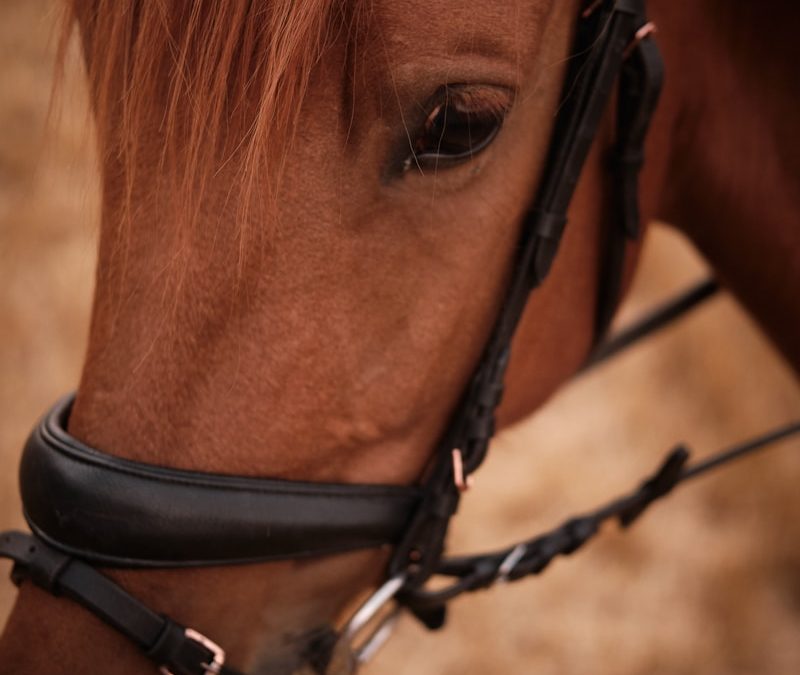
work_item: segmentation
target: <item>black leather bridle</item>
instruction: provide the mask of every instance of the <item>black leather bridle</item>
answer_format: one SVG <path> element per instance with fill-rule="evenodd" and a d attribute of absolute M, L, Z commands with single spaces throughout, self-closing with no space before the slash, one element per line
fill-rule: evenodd
<path fill-rule="evenodd" d="M 688 453 L 682 446 L 673 451 L 659 470 L 634 492 L 533 539 L 496 552 L 457 558 L 443 557 L 447 529 L 470 475 L 483 463 L 494 428 L 494 412 L 501 399 L 510 344 L 530 292 L 546 279 L 567 221 L 566 213 L 601 118 L 617 91 L 617 131 L 609 166 L 614 173 L 613 228 L 608 234 L 598 298 L 597 337 L 604 336 L 619 296 L 626 245 L 639 234 L 638 180 L 646 131 L 660 92 L 663 66 L 646 18 L 644 0 L 598 0 L 588 4 L 579 21 L 572 58 L 548 158 L 535 201 L 523 223 L 513 271 L 494 330 L 422 483 L 414 487 L 326 484 L 248 478 L 169 469 L 117 458 L 86 446 L 66 433 L 71 404 L 69 397 L 59 402 L 34 429 L 23 454 L 19 478 L 25 515 L 33 534 L 9 531 L 0 535 L 0 556 L 15 560 L 11 578 L 18 584 L 28 580 L 54 594 L 76 600 L 139 646 L 164 672 L 176 675 L 236 674 L 225 662 L 224 650 L 202 635 L 150 610 L 94 567 L 148 568 L 224 565 L 323 555 L 378 546 L 393 546 L 386 582 L 341 630 L 341 643 L 354 643 L 352 662 L 365 658 L 386 633 L 384 609 L 393 598 L 430 628 L 443 626 L 447 602 L 464 593 L 541 572 L 556 556 L 573 553 L 597 532 L 601 523 L 614 517 L 627 527 L 653 502 L 682 482 L 734 458 L 800 431 L 796 422 L 688 468 Z M 588 366 L 611 355 L 711 296 L 718 286 L 709 281 L 652 315 L 637 327 L 599 346 Z M 439 574 L 453 578 L 452 584 L 431 591 L 428 581 Z"/>

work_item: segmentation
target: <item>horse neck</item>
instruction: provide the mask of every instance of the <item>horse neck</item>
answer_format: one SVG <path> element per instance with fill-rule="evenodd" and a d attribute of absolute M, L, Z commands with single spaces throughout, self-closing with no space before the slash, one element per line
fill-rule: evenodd
<path fill-rule="evenodd" d="M 794 85 L 796 66 L 793 28 L 800 19 L 799 7 L 788 2 L 742 3 L 733 10 L 727 3 L 710 0 L 688 4 L 654 0 L 650 11 L 660 28 L 659 39 L 669 69 L 664 99 L 654 127 L 656 152 L 668 158 L 664 175 L 650 177 L 664 187 L 645 186 L 650 194 L 659 194 L 658 216 L 683 230 L 710 262 L 721 279 L 763 326 L 796 369 L 800 369 L 800 324 L 793 318 L 794 292 L 800 282 L 800 231 L 794 225 L 800 204 L 797 176 L 800 172 L 796 118 L 800 95 Z"/>

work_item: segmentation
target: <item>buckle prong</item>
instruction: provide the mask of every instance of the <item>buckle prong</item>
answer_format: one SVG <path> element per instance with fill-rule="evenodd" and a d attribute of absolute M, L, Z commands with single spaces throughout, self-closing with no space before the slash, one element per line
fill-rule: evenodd
<path fill-rule="evenodd" d="M 623 55 L 623 59 L 627 60 L 636 48 L 641 42 L 657 32 L 657 27 L 655 23 L 650 21 L 643 25 L 637 30 L 631 43 L 626 49 Z"/>
<path fill-rule="evenodd" d="M 454 448 L 452 451 L 453 477 L 456 486 L 460 492 L 464 492 L 471 488 L 473 484 L 472 476 L 465 476 L 462 453 L 460 449 Z"/>
<path fill-rule="evenodd" d="M 212 653 L 212 659 L 210 663 L 202 663 L 201 665 L 204 669 L 204 675 L 220 675 L 223 665 L 224 667 L 226 656 L 225 652 L 221 647 L 205 636 L 194 629 L 186 628 L 184 633 L 187 638 L 198 643 Z M 174 675 L 170 669 L 163 665 L 160 669 L 161 675 Z"/>

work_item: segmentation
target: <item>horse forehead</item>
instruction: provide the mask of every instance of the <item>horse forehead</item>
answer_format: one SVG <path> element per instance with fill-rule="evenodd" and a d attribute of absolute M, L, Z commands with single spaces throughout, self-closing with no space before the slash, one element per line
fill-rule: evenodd
<path fill-rule="evenodd" d="M 487 2 L 483 0 L 377 0 L 371 12 L 372 29 L 389 48 L 417 50 L 422 49 L 437 49 L 449 54 L 455 54 L 466 51 L 483 53 L 488 56 L 515 60 L 524 54 L 534 36 L 539 35 L 557 0 L 505 0 L 501 2 Z"/>

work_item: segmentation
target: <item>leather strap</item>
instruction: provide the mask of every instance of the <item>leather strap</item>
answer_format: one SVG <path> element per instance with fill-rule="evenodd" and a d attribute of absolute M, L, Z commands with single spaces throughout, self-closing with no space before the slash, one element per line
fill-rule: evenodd
<path fill-rule="evenodd" d="M 665 327 L 671 325 L 697 307 L 718 295 L 722 289 L 716 278 L 707 278 L 697 283 L 649 312 L 633 324 L 607 339 L 596 347 L 582 368 L 582 372 L 590 369 L 604 362 Z"/>
<path fill-rule="evenodd" d="M 108 578 L 89 565 L 49 546 L 33 536 L 20 532 L 11 531 L 0 534 L 0 556 L 12 559 L 15 563 L 11 577 L 17 585 L 28 579 L 54 596 L 65 596 L 77 602 L 135 643 L 147 657 L 174 675 L 206 675 L 213 672 L 222 675 L 238 675 L 238 671 L 224 665 L 224 652 L 201 635 L 180 625 L 168 618 L 155 613 Z"/>
<path fill-rule="evenodd" d="M 483 462 L 494 428 L 494 412 L 501 399 L 510 343 L 529 294 L 547 276 L 567 221 L 567 210 L 589 149 L 635 33 L 645 22 L 644 0 L 599 0 L 592 3 L 580 22 L 569 76 L 542 182 L 522 230 L 518 254 L 506 297 L 487 347 L 444 438 L 423 488 L 318 484 L 242 478 L 162 468 L 115 458 L 83 445 L 65 432 L 71 399 L 62 400 L 35 430 L 25 449 L 21 471 L 21 489 L 27 518 L 37 537 L 11 531 L 0 535 L 0 556 L 15 560 L 12 577 L 18 584 L 27 579 L 52 593 L 73 598 L 137 644 L 152 660 L 174 675 L 236 675 L 224 662 L 224 652 L 203 636 L 151 611 L 85 561 L 129 567 L 215 565 L 324 554 L 384 544 L 397 544 L 389 574 L 406 581 L 397 598 L 431 629 L 444 624 L 446 602 L 464 592 L 542 571 L 556 556 L 570 554 L 590 539 L 603 521 L 616 516 L 625 527 L 679 483 L 782 438 L 800 433 L 800 421 L 686 469 L 687 451 L 678 447 L 655 475 L 631 494 L 536 538 L 501 552 L 441 560 L 449 521 L 457 509 L 464 478 Z M 636 186 L 644 137 L 660 88 L 660 60 L 652 42 L 641 44 L 622 79 L 617 153 L 619 233 L 633 237 L 639 228 Z M 599 299 L 601 330 L 619 293 L 619 279 L 614 277 Z M 424 587 L 433 574 L 453 575 L 458 581 L 440 591 Z M 457 453 L 462 468 L 459 486 L 451 453 Z M 622 255 L 610 258 L 618 274 Z"/>
<path fill-rule="evenodd" d="M 800 435 L 800 420 L 796 420 L 732 447 L 718 452 L 695 464 L 688 466 L 689 452 L 684 446 L 678 446 L 669 453 L 657 471 L 631 492 L 587 513 L 567 519 L 558 527 L 502 550 L 481 554 L 443 558 L 438 565 L 435 574 L 453 579 L 449 584 L 437 584 L 436 589 L 421 589 L 405 597 L 404 602 L 420 618 L 443 617 L 443 608 L 448 602 L 465 593 L 488 588 L 496 583 L 514 581 L 543 572 L 557 557 L 571 555 L 592 539 L 600 530 L 604 522 L 615 519 L 622 528 L 629 528 L 654 503 L 671 493 L 677 486 L 725 465 L 764 450 L 781 442 Z"/>
<path fill-rule="evenodd" d="M 652 37 L 645 37 L 637 42 L 623 66 L 620 76 L 617 116 L 616 142 L 611 157 L 611 169 L 613 173 L 613 205 L 611 230 L 606 237 L 599 272 L 597 313 L 595 331 L 597 345 L 607 331 L 617 307 L 621 294 L 626 250 L 629 242 L 636 241 L 640 237 L 639 176 L 644 163 L 644 147 L 647 131 L 658 102 L 664 81 L 664 63 Z"/>
<path fill-rule="evenodd" d="M 398 597 L 428 628 L 439 628 L 445 621 L 444 603 L 438 605 L 421 601 L 429 595 L 423 586 L 436 572 L 443 553 L 449 521 L 458 508 L 460 492 L 452 461 L 452 452 L 458 452 L 465 475 L 475 471 L 484 459 L 494 430 L 494 412 L 502 397 L 504 376 L 509 356 L 510 344 L 530 293 L 545 280 L 557 252 L 567 220 L 567 212 L 588 154 L 638 29 L 646 23 L 644 0 L 604 0 L 583 16 L 579 23 L 569 71 L 550 149 L 536 198 L 523 224 L 517 258 L 503 304 L 490 339 L 459 407 L 437 450 L 435 464 L 425 484 L 425 496 L 390 563 L 390 576 L 408 573 L 406 585 Z M 632 95 L 629 108 L 643 112 L 637 119 L 641 126 L 623 145 L 640 147 L 655 100 L 639 105 Z M 599 303 L 616 304 L 604 296 L 601 288 Z"/>
<path fill-rule="evenodd" d="M 34 533 L 54 548 L 85 560 L 112 566 L 139 567 L 200 566 L 251 562 L 327 554 L 396 543 L 407 526 L 412 511 L 421 499 L 419 487 L 328 484 L 246 478 L 170 469 L 119 459 L 84 445 L 65 431 L 72 402 L 71 395 L 59 401 L 35 428 L 24 449 L 20 471 L 20 487 L 26 519 Z"/>

